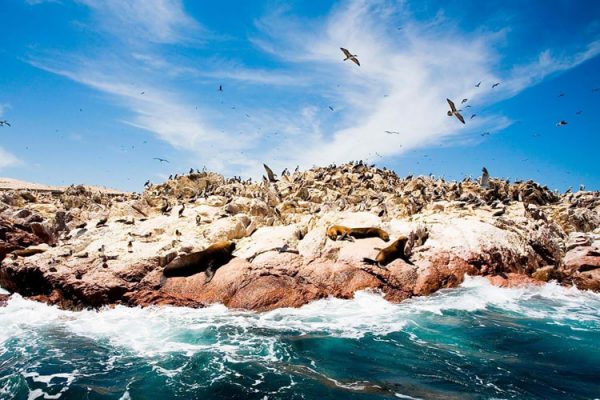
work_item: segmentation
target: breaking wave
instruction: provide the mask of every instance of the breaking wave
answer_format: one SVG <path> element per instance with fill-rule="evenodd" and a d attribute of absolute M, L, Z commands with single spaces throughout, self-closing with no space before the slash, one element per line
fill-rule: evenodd
<path fill-rule="evenodd" d="M 150 397 L 328 398 L 368 398 L 384 396 L 404 398 L 586 398 L 600 392 L 600 385 L 594 377 L 600 376 L 600 295 L 554 284 L 516 288 L 501 288 L 490 285 L 484 278 L 470 277 L 458 289 L 444 290 L 428 297 L 416 298 L 397 304 L 387 302 L 380 293 L 358 292 L 352 300 L 324 299 L 296 309 L 280 309 L 264 313 L 230 310 L 220 304 L 198 309 L 166 307 L 130 308 L 119 306 L 98 311 L 65 311 L 13 295 L 0 313 L 0 398 L 145 398 Z"/>

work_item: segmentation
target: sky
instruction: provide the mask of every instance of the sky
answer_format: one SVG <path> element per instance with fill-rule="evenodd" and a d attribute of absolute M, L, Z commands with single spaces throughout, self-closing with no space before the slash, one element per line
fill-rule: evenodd
<path fill-rule="evenodd" d="M 265 1 L 223 0 L 216 2 L 172 0 L 1 0 L 0 7 L 0 118 L 12 126 L 0 126 L 0 176 L 56 185 L 92 184 L 139 192 L 146 180 L 161 183 L 171 174 L 206 168 L 226 175 L 261 178 L 263 161 L 276 171 L 361 160 L 394 170 L 401 176 L 431 174 L 449 179 L 479 176 L 484 165 L 494 178 L 532 179 L 561 191 L 584 184 L 587 190 L 600 190 L 600 169 L 597 162 L 600 143 L 600 2 L 579 0 L 481 1 L 364 0 L 336 1 Z M 454 100 L 465 118 L 466 125 L 447 115 L 447 98 Z M 345 60 L 340 48 L 347 48 L 360 59 L 360 66 Z"/>

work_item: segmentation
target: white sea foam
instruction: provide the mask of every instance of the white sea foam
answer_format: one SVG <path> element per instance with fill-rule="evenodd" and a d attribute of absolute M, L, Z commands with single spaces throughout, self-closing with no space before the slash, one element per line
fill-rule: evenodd
<path fill-rule="evenodd" d="M 399 304 L 388 303 L 380 293 L 358 292 L 352 300 L 330 298 L 313 302 L 300 308 L 286 308 L 263 313 L 229 310 L 220 304 L 201 309 L 165 307 L 131 308 L 119 306 L 98 311 L 65 311 L 13 295 L 5 308 L 0 306 L 0 345 L 11 338 L 19 337 L 24 331 L 58 327 L 72 334 L 102 341 L 142 356 L 151 357 L 158 354 L 176 352 L 190 355 L 199 352 L 213 352 L 229 362 L 242 362 L 248 359 L 274 361 L 285 359 L 287 350 L 278 345 L 272 331 L 291 337 L 302 335 L 325 335 L 354 338 L 370 335 L 379 337 L 406 329 L 408 324 L 418 325 L 421 317 L 433 314 L 442 315 L 448 312 L 475 312 L 493 307 L 532 318 L 547 318 L 549 322 L 569 325 L 576 329 L 587 329 L 586 320 L 595 329 L 600 328 L 600 294 L 563 287 L 553 283 L 523 288 L 502 288 L 491 285 L 485 278 L 468 277 L 459 289 L 443 290 L 432 296 L 412 299 Z"/>

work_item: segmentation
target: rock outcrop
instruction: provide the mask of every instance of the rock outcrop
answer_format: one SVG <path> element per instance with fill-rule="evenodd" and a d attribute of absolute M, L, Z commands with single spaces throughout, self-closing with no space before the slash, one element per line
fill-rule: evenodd
<path fill-rule="evenodd" d="M 379 290 L 392 302 L 460 285 L 466 274 L 487 276 L 498 285 L 526 284 L 554 280 L 584 289 L 600 290 L 600 192 L 555 193 L 531 181 L 511 183 L 493 179 L 485 190 L 475 181 L 450 182 L 429 177 L 401 178 L 394 173 L 357 162 L 283 175 L 277 183 L 243 181 L 237 178 L 227 179 L 211 172 L 194 172 L 148 188 L 143 194 L 106 195 L 75 187 L 61 193 L 9 191 L 0 194 L 0 286 L 10 291 L 68 308 L 97 307 L 110 304 L 143 305 L 163 304 L 192 307 L 218 302 L 236 308 L 259 310 L 299 306 L 327 296 L 350 298 L 359 289 Z M 208 284 L 204 273 L 162 280 L 162 269 L 178 255 L 201 250 L 220 240 L 236 241 L 235 258 L 219 269 Z M 405 250 L 412 263 L 397 259 L 383 268 L 363 262 L 389 244 L 378 238 L 333 241 L 325 236 L 327 227 L 334 224 L 355 227 L 376 226 L 388 232 L 392 241 L 403 234 L 410 238 Z"/>

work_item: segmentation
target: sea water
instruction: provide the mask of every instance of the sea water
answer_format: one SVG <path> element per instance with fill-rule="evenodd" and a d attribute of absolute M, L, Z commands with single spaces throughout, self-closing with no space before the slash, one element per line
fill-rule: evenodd
<path fill-rule="evenodd" d="M 281 309 L 264 313 L 230 310 L 219 304 L 199 309 L 165 307 L 135 308 L 118 307 L 78 312 L 65 311 L 13 295 L 5 308 L 0 306 L 0 399 L 208 399 L 212 398 L 255 399 L 585 399 L 600 398 L 600 295 L 550 283 L 539 287 L 515 288 L 496 288 L 481 278 L 469 278 L 458 288 L 396 304 L 388 303 L 379 292 L 358 292 L 353 300 L 326 299 L 295 309 Z"/>

